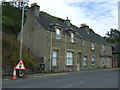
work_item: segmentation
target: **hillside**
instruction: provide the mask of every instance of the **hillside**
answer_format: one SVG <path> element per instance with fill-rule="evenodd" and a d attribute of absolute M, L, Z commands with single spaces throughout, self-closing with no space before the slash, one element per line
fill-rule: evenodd
<path fill-rule="evenodd" d="M 21 27 L 21 9 L 18 8 L 12 5 L 11 6 L 9 2 L 3 2 L 2 5 L 2 38 L 3 36 L 2 41 L 2 59 L 3 73 L 4 75 L 9 74 L 11 74 L 13 71 L 13 69 L 19 61 L 19 60 L 20 44 L 18 40 L 17 41 L 17 37 L 20 31 Z M 22 58 L 24 62 L 27 69 L 28 70 L 29 70 L 30 72 L 31 68 L 36 69 L 38 65 L 36 64 L 38 64 L 36 58 L 30 53 L 29 55 L 27 48 L 26 48 L 23 46 Z"/>

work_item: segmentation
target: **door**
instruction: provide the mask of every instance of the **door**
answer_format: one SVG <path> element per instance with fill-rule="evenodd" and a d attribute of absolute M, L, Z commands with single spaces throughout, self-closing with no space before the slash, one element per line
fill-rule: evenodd
<path fill-rule="evenodd" d="M 81 61 L 81 53 L 78 53 L 77 64 L 77 71 L 80 71 Z"/>

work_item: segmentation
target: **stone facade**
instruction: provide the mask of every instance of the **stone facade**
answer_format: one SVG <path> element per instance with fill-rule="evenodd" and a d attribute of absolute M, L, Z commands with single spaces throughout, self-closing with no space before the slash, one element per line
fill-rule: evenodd
<path fill-rule="evenodd" d="M 111 68 L 111 64 L 112 48 L 107 44 L 100 43 L 95 41 L 89 40 L 84 39 L 84 37 L 77 36 L 79 31 L 75 30 L 76 29 L 68 28 L 66 31 L 65 28 L 61 25 L 58 24 L 70 25 L 70 19 L 69 21 L 67 17 L 67 23 L 65 22 L 56 23 L 52 22 L 53 24 L 49 26 L 51 29 L 48 29 L 46 26 L 48 25 L 46 24 L 43 25 L 43 23 L 47 23 L 47 20 L 46 22 L 41 20 L 40 23 L 38 19 L 39 17 L 39 6 L 37 5 L 33 5 L 28 11 L 28 16 L 26 21 L 24 25 L 23 44 L 32 51 L 39 56 L 39 63 L 44 63 L 45 65 L 45 72 L 49 72 L 51 71 L 55 72 L 70 71 L 78 71 L 83 70 L 94 69 L 103 68 L 104 66 L 104 64 L 107 68 Z M 60 39 L 56 39 L 56 33 L 57 33 L 56 29 L 59 29 L 60 31 Z M 71 33 L 73 33 L 74 37 L 74 42 L 71 42 Z M 55 59 L 53 53 L 53 51 L 57 52 Z M 53 60 L 58 60 L 55 62 L 55 66 L 53 66 Z M 89 28 L 87 26 L 87 32 L 89 32 Z M 72 62 L 67 62 L 70 60 L 72 60 Z M 83 28 L 86 28 L 86 26 L 83 26 Z M 92 48 L 93 46 L 91 45 L 94 45 L 94 48 Z M 86 61 L 84 60 L 85 58 L 86 56 Z M 103 52 L 103 48 L 105 49 Z M 70 54 L 71 56 L 67 55 Z M 83 65 L 87 64 L 86 65 L 86 66 Z M 20 38 L 20 33 L 19 36 Z M 43 20 L 45 20 L 44 18 Z M 102 38 L 101 36 L 100 38 Z"/>
<path fill-rule="evenodd" d="M 114 44 L 112 44 L 112 55 L 113 57 L 112 62 L 112 66 L 113 68 L 120 67 L 120 44 L 116 43 Z"/>

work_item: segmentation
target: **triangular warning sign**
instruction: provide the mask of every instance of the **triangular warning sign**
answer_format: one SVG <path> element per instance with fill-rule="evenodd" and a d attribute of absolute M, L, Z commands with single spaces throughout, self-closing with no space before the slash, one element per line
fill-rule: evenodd
<path fill-rule="evenodd" d="M 22 70 L 26 70 L 26 69 L 22 60 L 21 59 L 14 69 Z"/>

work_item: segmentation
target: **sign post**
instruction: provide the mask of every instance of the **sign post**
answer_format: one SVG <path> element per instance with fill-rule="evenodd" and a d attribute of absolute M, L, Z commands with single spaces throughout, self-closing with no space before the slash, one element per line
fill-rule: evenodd
<path fill-rule="evenodd" d="M 16 70 L 26 70 L 25 66 L 22 60 L 19 61 L 19 62 L 14 69 L 14 70 L 13 74 L 12 79 L 16 79 Z"/>

